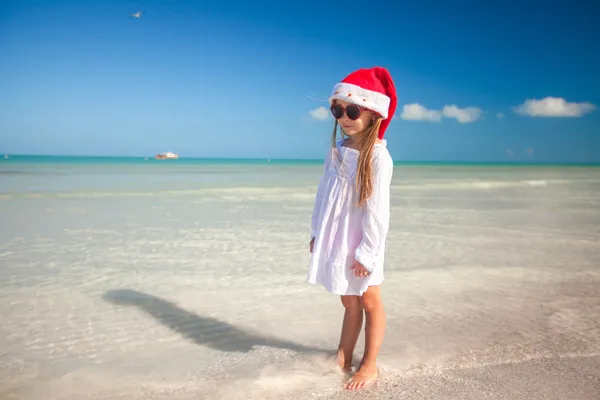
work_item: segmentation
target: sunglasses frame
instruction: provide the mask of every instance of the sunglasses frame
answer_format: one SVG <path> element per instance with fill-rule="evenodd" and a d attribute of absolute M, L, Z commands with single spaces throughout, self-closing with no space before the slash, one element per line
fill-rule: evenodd
<path fill-rule="evenodd" d="M 353 119 L 348 116 L 348 118 L 354 121 L 358 120 L 364 111 L 371 111 L 373 114 L 373 120 L 375 120 L 382 117 L 379 113 L 354 103 L 348 104 L 348 106 L 344 106 L 340 104 L 339 104 L 335 99 L 330 107 L 330 111 L 335 119 L 338 120 L 344 117 L 344 115 L 348 115 L 347 112 L 347 108 L 351 106 L 355 106 L 358 107 L 359 111 L 358 116 L 354 119 Z M 337 106 L 341 107 L 342 111 L 343 111 L 340 117 L 336 118 L 333 112 L 333 106 Z"/>
<path fill-rule="evenodd" d="M 348 116 L 349 119 L 355 121 L 359 119 L 362 113 L 365 109 L 366 108 L 359 106 L 361 105 L 353 104 L 349 104 L 348 106 L 344 106 L 336 102 L 334 102 L 330 107 L 330 111 L 335 119 L 339 120 L 340 119 L 344 117 L 344 115 Z M 347 111 L 348 107 L 355 107 L 359 109 L 358 114 L 355 118 L 351 118 Z M 339 118 L 335 116 L 335 114 L 333 111 L 333 107 L 337 107 L 341 108 L 342 112 Z"/>

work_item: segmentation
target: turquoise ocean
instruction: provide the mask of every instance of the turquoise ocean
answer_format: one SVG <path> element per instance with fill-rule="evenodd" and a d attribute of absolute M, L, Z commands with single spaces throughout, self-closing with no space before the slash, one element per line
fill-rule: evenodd
<path fill-rule="evenodd" d="M 244 159 L 184 158 L 165 160 L 158 160 L 153 157 L 52 156 L 11 155 L 0 159 L 0 193 L 4 196 L 40 196 L 56 194 L 96 194 L 180 191 L 200 190 L 204 188 L 225 187 L 270 187 L 293 186 L 314 187 L 322 170 L 322 159 Z M 600 164 L 566 164 L 443 162 L 405 162 L 396 160 L 394 181 L 398 184 L 445 184 L 488 181 L 493 182 L 517 182 L 532 180 L 553 180 L 586 183 L 593 183 L 600 174 Z"/>

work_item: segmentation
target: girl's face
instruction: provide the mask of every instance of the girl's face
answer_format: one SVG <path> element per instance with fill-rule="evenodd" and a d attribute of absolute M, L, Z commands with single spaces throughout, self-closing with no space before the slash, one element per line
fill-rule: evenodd
<path fill-rule="evenodd" d="M 372 111 L 365 109 L 361 109 L 360 115 L 355 121 L 348 116 L 347 106 L 351 106 L 350 115 L 353 116 L 355 110 L 352 110 L 352 107 L 357 107 L 353 104 L 342 100 L 336 100 L 333 106 L 337 105 L 341 106 L 343 110 L 343 115 L 338 120 L 338 122 L 345 134 L 351 137 L 361 133 L 371 124 L 374 114 Z"/>

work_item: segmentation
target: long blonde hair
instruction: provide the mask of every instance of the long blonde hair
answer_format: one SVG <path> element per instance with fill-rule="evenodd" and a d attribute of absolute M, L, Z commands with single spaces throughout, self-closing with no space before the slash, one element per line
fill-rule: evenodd
<path fill-rule="evenodd" d="M 382 119 L 376 117 L 364 131 L 359 134 L 361 147 L 356 175 L 356 184 L 359 191 L 359 196 L 358 205 L 363 206 L 371 196 L 372 192 L 372 158 L 373 150 L 378 138 L 378 134 Z M 332 147 L 336 147 L 338 128 L 339 125 L 337 119 L 335 122 L 332 137 Z M 350 137 L 340 129 L 343 139 Z"/>

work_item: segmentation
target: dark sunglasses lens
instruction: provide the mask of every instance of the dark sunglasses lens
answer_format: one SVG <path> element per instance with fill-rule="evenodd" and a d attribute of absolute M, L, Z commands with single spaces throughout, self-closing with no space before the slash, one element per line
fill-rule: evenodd
<path fill-rule="evenodd" d="M 344 112 L 344 110 L 342 106 L 338 104 L 335 104 L 331 106 L 331 112 L 332 114 L 335 119 L 339 119 L 343 116 Z"/>
<path fill-rule="evenodd" d="M 359 118 L 361 113 L 361 110 L 359 106 L 355 105 L 350 105 L 346 108 L 346 112 L 348 116 L 351 120 L 355 120 Z"/>

